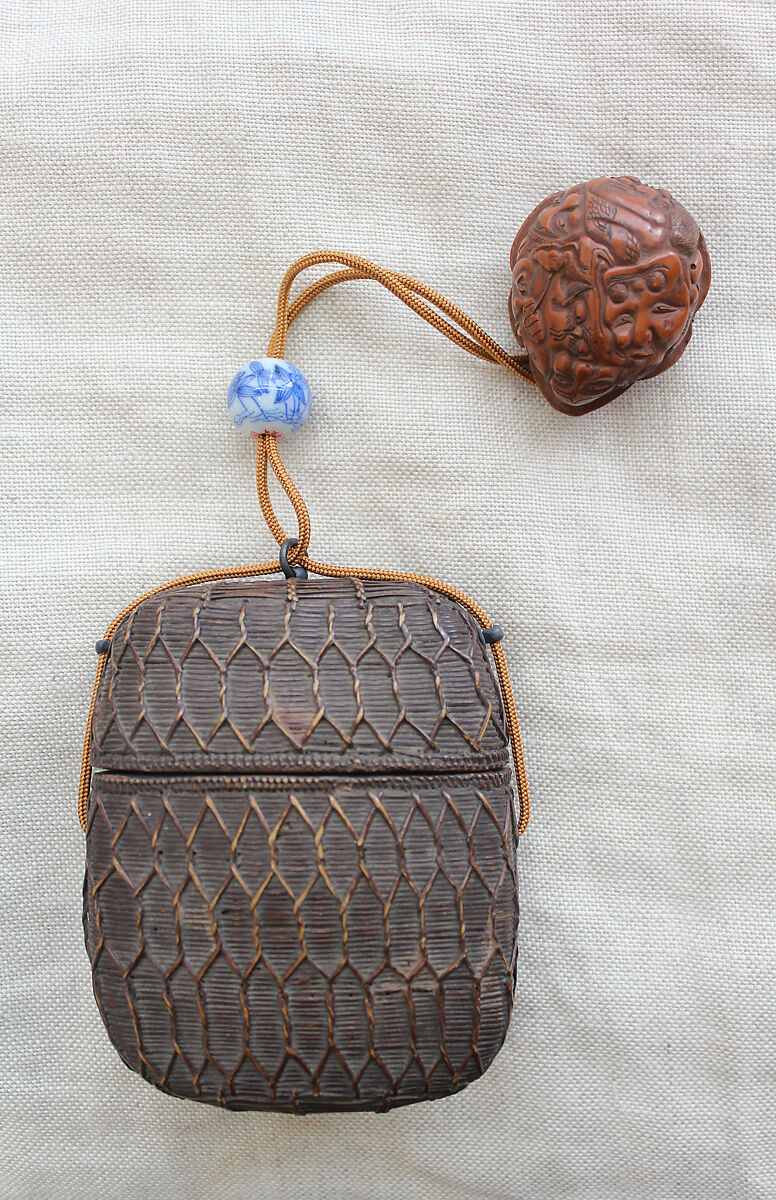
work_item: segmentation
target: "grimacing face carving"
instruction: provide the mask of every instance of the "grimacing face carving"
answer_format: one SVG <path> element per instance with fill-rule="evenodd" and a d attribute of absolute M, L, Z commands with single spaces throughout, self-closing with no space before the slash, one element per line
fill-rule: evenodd
<path fill-rule="evenodd" d="M 708 292 L 711 267 L 703 236 L 691 215 L 664 190 L 651 188 L 632 177 L 595 179 L 547 198 L 529 216 L 517 234 L 511 251 L 512 287 L 509 298 L 510 317 L 518 343 L 526 349 L 535 380 L 549 402 L 562 412 L 577 414 L 593 410 L 620 395 L 637 380 L 657 375 L 678 361 L 691 336 L 693 318 Z"/>

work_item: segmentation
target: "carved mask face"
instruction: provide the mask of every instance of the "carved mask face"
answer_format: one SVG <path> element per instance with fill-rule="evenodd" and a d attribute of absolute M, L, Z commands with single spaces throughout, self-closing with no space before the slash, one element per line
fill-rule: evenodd
<path fill-rule="evenodd" d="M 628 179 L 596 180 L 548 199 L 527 219 L 515 240 L 512 253 L 513 281 L 509 309 L 517 340 L 527 349 L 533 375 L 547 399 L 563 412 L 581 413 L 602 405 L 627 389 L 637 379 L 659 373 L 678 359 L 690 337 L 692 318 L 708 290 L 709 266 L 703 238 L 689 214 L 667 195 Z"/>
<path fill-rule="evenodd" d="M 683 274 L 682 263 L 677 253 L 671 252 L 642 265 L 636 272 L 631 268 L 613 268 L 603 273 L 603 324 L 610 334 L 613 345 L 613 353 L 622 357 L 623 362 L 654 366 L 662 360 L 668 350 L 684 332 L 690 317 L 690 290 Z"/>
<path fill-rule="evenodd" d="M 590 402 L 610 390 L 619 375 L 617 369 L 595 358 L 591 341 L 591 289 L 586 283 L 569 281 L 563 269 L 564 264 L 560 256 L 548 256 L 543 269 L 537 270 L 537 265 L 524 259 L 515 270 L 516 291 L 513 295 L 513 302 L 520 310 L 523 342 L 554 394 L 570 405 L 579 396 Z M 532 286 L 536 294 L 528 292 Z"/>

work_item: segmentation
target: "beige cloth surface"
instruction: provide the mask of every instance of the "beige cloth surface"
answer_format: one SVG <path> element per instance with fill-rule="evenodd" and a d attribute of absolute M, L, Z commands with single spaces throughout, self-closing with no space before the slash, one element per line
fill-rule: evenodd
<path fill-rule="evenodd" d="M 428 1200 L 767 1200 L 776 1195 L 776 817 L 774 733 L 774 40 L 773 3 L 430 2 L 262 3 L 235 0 L 11 3 L 0 6 L 0 318 L 2 545 L 2 787 L 0 1005 L 0 1150 L 4 1197 L 20 1198 Z M 469 590 L 503 626 L 524 734 L 535 815 L 518 852 L 523 912 L 517 1005 L 505 1047 L 485 1077 L 458 1097 L 377 1117 L 228 1114 L 164 1097 L 125 1069 L 110 1045 L 93 1002 L 79 914 L 84 842 L 74 813 L 81 740 L 95 665 L 93 642 L 129 598 L 180 572 L 268 557 L 273 547 L 255 502 L 251 448 L 226 422 L 224 392 L 234 371 L 266 350 L 280 276 L 296 255 L 317 247 L 349 249 L 435 285 L 511 348 L 506 302 L 509 245 L 524 216 L 549 192 L 589 177 L 627 173 L 669 188 L 704 228 L 713 262 L 712 288 L 687 353 L 672 371 L 584 418 L 562 417 L 518 379 L 463 354 L 370 282 L 321 296 L 292 329 L 287 355 L 310 379 L 315 413 L 284 454 L 312 509 L 314 554 L 325 559 L 427 571 Z"/>

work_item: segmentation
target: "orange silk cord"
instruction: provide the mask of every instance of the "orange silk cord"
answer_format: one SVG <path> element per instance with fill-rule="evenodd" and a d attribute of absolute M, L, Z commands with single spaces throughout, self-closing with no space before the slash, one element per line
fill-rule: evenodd
<path fill-rule="evenodd" d="M 528 382 L 533 382 L 527 358 L 509 355 L 465 313 L 439 293 L 412 278 L 386 270 L 352 253 L 317 251 L 299 258 L 284 275 L 279 291 L 276 324 L 266 356 L 283 359 L 288 329 L 293 321 L 311 300 L 336 283 L 362 279 L 378 281 L 421 317 L 456 344 L 481 359 L 506 367 Z M 288 562 L 324 576 L 361 578 L 366 580 L 415 582 L 452 599 L 469 610 L 484 630 L 494 624 L 479 604 L 460 589 L 419 573 L 370 568 L 350 568 L 318 562 L 307 555 L 311 530 L 308 508 L 280 458 L 276 435 L 265 433 L 257 438 L 256 479 L 259 502 L 268 527 L 280 546 L 288 539 L 274 511 L 268 488 L 269 465 L 294 508 L 298 524 L 297 543 L 288 553 Z M 519 811 L 517 829 L 522 835 L 529 821 L 530 801 L 519 723 L 504 650 L 500 641 L 490 643 L 496 674 L 501 688 L 516 774 Z M 105 631 L 104 640 L 109 642 L 122 620 L 146 599 L 175 588 L 222 579 L 271 574 L 280 570 L 277 559 L 238 567 L 209 570 L 182 576 L 156 587 L 137 598 L 119 613 Z M 81 825 L 86 830 L 91 776 L 92 721 L 97 693 L 109 652 L 100 653 L 87 721 L 78 794 L 78 814 Z M 346 268 L 326 275 L 307 287 L 291 304 L 289 300 L 291 286 L 298 274 L 308 267 L 324 263 L 340 263 Z"/>

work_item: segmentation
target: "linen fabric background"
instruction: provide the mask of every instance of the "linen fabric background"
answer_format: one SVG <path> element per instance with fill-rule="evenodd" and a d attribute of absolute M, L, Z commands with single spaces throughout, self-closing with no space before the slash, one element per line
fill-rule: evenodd
<path fill-rule="evenodd" d="M 746 1200 L 776 1196 L 776 954 L 773 554 L 774 508 L 774 5 L 769 3 L 430 2 L 51 2 L 0 6 L 0 273 L 2 405 L 2 888 L 0 1136 L 4 1197 L 225 1198 L 633 1200 Z M 510 242 L 525 216 L 548 193 L 600 174 L 633 174 L 669 189 L 698 219 L 711 249 L 712 287 L 687 353 L 671 371 L 581 419 L 557 414 L 530 385 L 462 353 L 373 283 L 347 284 L 318 299 L 291 330 L 287 354 L 312 384 L 314 413 L 283 455 L 311 508 L 315 557 L 428 572 L 465 588 L 505 627 L 535 809 L 519 851 L 522 914 L 517 1002 L 506 1045 L 485 1077 L 455 1098 L 380 1115 L 233 1115 L 165 1097 L 126 1069 L 109 1043 L 94 1003 L 81 929 L 82 835 L 76 819 L 76 785 L 98 636 L 129 599 L 178 573 L 266 558 L 274 551 L 254 494 L 252 445 L 226 421 L 225 390 L 234 371 L 267 350 L 280 276 L 295 257 L 314 248 L 350 249 L 436 286 L 512 349 L 506 304 Z"/>

